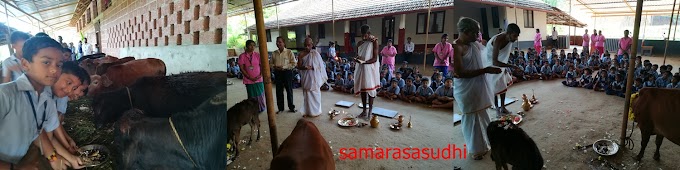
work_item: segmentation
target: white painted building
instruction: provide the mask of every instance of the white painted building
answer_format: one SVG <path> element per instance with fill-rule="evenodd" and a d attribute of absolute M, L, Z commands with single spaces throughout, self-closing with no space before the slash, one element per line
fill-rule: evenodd
<path fill-rule="evenodd" d="M 267 51 L 273 51 L 277 49 L 275 42 L 277 36 L 284 35 L 289 35 L 288 48 L 302 47 L 303 39 L 307 34 L 312 37 L 322 49 L 331 41 L 337 41 L 338 45 L 343 47 L 337 50 L 342 53 L 352 53 L 352 39 L 356 42 L 360 40 L 358 33 L 361 25 L 368 24 L 371 28 L 372 34 L 380 39 L 380 43 L 384 44 L 387 39 L 392 39 L 399 53 L 403 52 L 403 44 L 409 36 L 416 45 L 415 51 L 422 54 L 426 43 L 430 49 L 438 42 L 443 34 L 449 34 L 449 43 L 456 37 L 458 33 L 456 24 L 460 17 L 470 17 L 480 22 L 484 39 L 499 33 L 500 28 L 505 29 L 506 24 L 513 23 L 518 24 L 522 32 L 519 38 L 521 48 L 532 47 L 536 29 L 540 30 L 544 38 L 551 33 L 547 29 L 548 15 L 567 15 L 562 12 L 542 2 L 530 1 L 518 2 L 515 7 L 514 1 L 506 0 L 486 0 L 482 1 L 466 0 L 459 0 L 455 2 L 448 0 L 432 0 L 430 16 L 430 32 L 426 34 L 428 7 L 428 0 L 397 0 L 375 1 L 349 0 L 353 2 L 342 1 L 342 4 L 336 3 L 331 7 L 331 0 L 314 0 L 312 1 L 304 1 L 290 10 L 278 13 L 278 20 L 265 21 L 265 26 L 267 30 Z M 249 27 L 255 35 L 255 26 L 253 25 Z"/>

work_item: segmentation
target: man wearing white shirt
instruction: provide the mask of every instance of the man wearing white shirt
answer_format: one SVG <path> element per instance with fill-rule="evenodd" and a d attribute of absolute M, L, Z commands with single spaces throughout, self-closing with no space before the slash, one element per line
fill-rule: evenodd
<path fill-rule="evenodd" d="M 414 50 L 415 44 L 411 41 L 411 37 L 409 37 L 408 36 L 407 41 L 405 44 L 405 48 L 404 52 L 405 60 L 407 61 L 410 56 L 412 56 Z"/>
<path fill-rule="evenodd" d="M 89 44 L 87 38 L 84 38 L 84 42 L 82 46 L 83 54 L 84 55 L 89 55 L 93 54 L 93 48 L 91 44 Z"/>
<path fill-rule="evenodd" d="M 329 46 L 328 55 L 329 59 L 336 60 L 336 54 L 335 43 L 333 42 L 329 42 Z"/>
<path fill-rule="evenodd" d="M 552 35 L 551 36 L 552 40 L 552 44 L 553 48 L 558 48 L 557 42 L 558 38 L 558 34 L 556 30 L 556 27 L 553 27 Z"/>

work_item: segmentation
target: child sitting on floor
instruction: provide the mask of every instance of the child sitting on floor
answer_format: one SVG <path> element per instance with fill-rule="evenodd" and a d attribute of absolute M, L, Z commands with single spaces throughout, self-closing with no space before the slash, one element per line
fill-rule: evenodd
<path fill-rule="evenodd" d="M 430 83 L 430 87 L 433 89 L 437 89 L 439 86 L 443 85 L 443 80 L 442 82 L 443 76 L 441 74 L 437 74 L 439 75 L 436 75 L 435 79 Z"/>
<path fill-rule="evenodd" d="M 403 88 L 405 85 L 405 81 L 406 80 L 402 79 L 402 74 L 401 72 L 397 72 L 395 75 L 395 79 L 393 80 L 396 80 L 398 84 L 399 88 Z"/>
<path fill-rule="evenodd" d="M 344 79 L 343 79 L 341 74 L 336 74 L 334 84 L 332 87 L 335 91 L 338 91 L 343 92 Z"/>
<path fill-rule="evenodd" d="M 416 87 L 420 87 L 422 84 L 422 75 L 420 74 L 416 74 L 415 81 L 414 79 L 413 83 Z"/>
<path fill-rule="evenodd" d="M 530 60 L 528 65 L 526 66 L 524 71 L 525 75 L 525 79 L 527 80 L 531 80 L 538 79 L 540 77 L 536 67 L 533 60 Z"/>
<path fill-rule="evenodd" d="M 553 72 L 548 63 L 549 62 L 544 62 L 543 66 L 541 68 L 541 75 L 540 79 L 543 80 L 551 80 L 554 76 Z"/>
<path fill-rule="evenodd" d="M 389 86 L 386 90 L 379 93 L 378 92 L 378 96 L 385 97 L 391 100 L 393 100 L 397 98 L 400 92 L 400 88 L 399 88 L 396 80 L 392 80 L 391 82 L 391 86 Z"/>
<path fill-rule="evenodd" d="M 381 72 L 380 87 L 377 91 L 380 91 L 387 88 L 388 86 L 388 84 L 386 78 L 385 79 L 386 74 L 385 72 Z"/>
<path fill-rule="evenodd" d="M 437 90 L 436 89 L 433 96 L 436 98 L 432 101 L 432 106 L 430 107 L 437 108 L 453 108 L 453 104 L 454 100 L 453 95 L 453 79 L 451 78 L 447 78 L 444 85 L 439 87 Z"/>
<path fill-rule="evenodd" d="M 643 82 L 642 78 L 636 78 L 632 87 L 632 93 L 636 93 L 641 89 L 643 88 L 642 83 L 643 85 L 642 81 Z"/>
<path fill-rule="evenodd" d="M 343 85 L 343 92 L 351 94 L 353 94 L 354 90 L 353 92 L 354 83 L 353 74 L 349 73 L 351 74 L 348 74 L 348 79 L 346 80 L 345 81 Z"/>
<path fill-rule="evenodd" d="M 563 62 L 559 61 L 554 65 L 553 64 L 552 71 L 553 71 L 556 78 L 564 78 L 566 75 L 567 70 Z"/>
<path fill-rule="evenodd" d="M 624 91 L 624 84 L 623 79 L 621 74 L 617 74 L 614 82 L 611 82 L 610 86 L 609 87 L 606 91 L 605 93 L 608 95 L 614 95 L 622 97 L 624 97 L 623 93 Z"/>
<path fill-rule="evenodd" d="M 673 76 L 671 83 L 668 84 L 666 88 L 673 88 L 677 89 L 680 88 L 680 75 L 675 75 L 677 76 Z"/>
<path fill-rule="evenodd" d="M 592 77 L 592 71 L 588 68 L 586 68 L 579 81 L 579 86 L 582 87 L 591 89 L 593 84 Z"/>
<path fill-rule="evenodd" d="M 573 66 L 569 66 L 569 70 L 566 75 L 566 80 L 561 83 L 564 85 L 570 87 L 576 87 L 578 86 L 578 82 L 575 80 L 576 74 L 575 67 Z"/>
<path fill-rule="evenodd" d="M 402 90 L 401 88 L 401 91 L 399 95 L 399 99 L 400 99 L 407 102 L 412 103 L 413 100 L 415 100 L 415 95 L 417 87 L 413 84 L 413 79 L 411 78 L 407 78 L 406 80 L 406 84 Z"/>
<path fill-rule="evenodd" d="M 434 93 L 433 89 L 429 86 L 428 87 L 429 79 L 425 78 L 424 78 L 421 80 L 423 84 L 417 89 L 416 94 L 415 101 L 416 101 L 420 103 L 430 104 L 430 101 L 428 100 L 433 93 Z"/>
<path fill-rule="evenodd" d="M 655 79 L 654 75 L 650 74 L 647 74 L 646 77 L 647 81 L 645 81 L 644 85 L 643 83 L 643 87 L 656 87 Z"/>
<path fill-rule="evenodd" d="M 608 76 L 607 71 L 608 70 L 604 69 L 600 71 L 599 71 L 594 81 L 595 83 L 592 89 L 595 91 L 605 91 L 607 87 L 610 83 L 610 81 L 608 81 Z"/>

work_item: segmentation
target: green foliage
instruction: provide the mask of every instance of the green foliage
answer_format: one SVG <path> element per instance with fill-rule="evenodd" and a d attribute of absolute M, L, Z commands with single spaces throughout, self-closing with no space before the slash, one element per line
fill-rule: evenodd
<path fill-rule="evenodd" d="M 243 49 L 245 46 L 245 42 L 250 39 L 247 34 L 245 29 L 255 23 L 255 18 L 254 12 L 245 14 L 245 18 L 243 17 L 244 15 L 233 16 L 228 18 L 227 29 L 227 48 L 232 49 Z M 276 8 L 272 7 L 263 9 L 263 15 L 265 22 L 271 17 L 276 17 Z"/>

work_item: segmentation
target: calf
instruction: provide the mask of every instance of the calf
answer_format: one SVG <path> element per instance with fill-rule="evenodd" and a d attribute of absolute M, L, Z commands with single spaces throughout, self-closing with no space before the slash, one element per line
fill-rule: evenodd
<path fill-rule="evenodd" d="M 502 168 L 506 170 L 508 169 L 507 164 L 511 164 L 514 169 L 538 170 L 543 168 L 544 162 L 539 149 L 534 141 L 517 125 L 513 124 L 511 120 L 498 120 L 490 123 L 487 128 L 487 134 L 491 147 L 491 159 L 495 162 L 496 168 L 498 170 Z"/>
<path fill-rule="evenodd" d="M 116 158 L 118 169 L 226 169 L 226 154 L 227 131 L 225 125 L 227 121 L 226 97 L 214 97 L 203 101 L 197 108 L 188 111 L 172 114 L 171 119 L 165 118 L 155 118 L 145 117 L 143 111 L 135 109 L 126 112 L 124 117 L 116 123 L 115 140 L 121 155 Z M 217 96 L 227 96 L 225 92 Z"/>
<path fill-rule="evenodd" d="M 653 157 L 656 160 L 660 160 L 660 155 L 659 150 L 664 137 L 677 145 L 680 145 L 680 124 L 676 121 L 680 119 L 680 100 L 677 98 L 680 97 L 680 90 L 676 89 L 654 88 L 644 88 L 639 91 L 638 97 L 633 104 L 633 110 L 635 121 L 637 122 L 641 132 L 641 148 L 639 154 L 634 158 L 638 161 L 642 159 L 646 147 L 649 141 L 651 135 L 656 135 L 656 151 Z"/>
<path fill-rule="evenodd" d="M 256 141 L 259 141 L 260 137 L 260 131 L 259 133 L 260 125 L 260 121 L 258 116 L 260 112 L 259 109 L 259 104 L 256 98 L 249 98 L 238 103 L 231 107 L 227 112 L 228 118 L 227 129 L 228 135 L 232 141 L 235 148 L 235 152 L 234 159 L 239 156 L 239 143 L 241 127 L 247 124 L 251 126 L 250 138 L 248 142 L 248 146 L 252 144 L 253 132 L 257 126 L 257 134 Z"/>
<path fill-rule="evenodd" d="M 102 62 L 97 65 L 95 69 L 96 70 L 95 73 L 97 75 L 101 75 L 105 74 L 107 69 L 112 66 L 122 64 L 136 59 L 133 57 L 126 57 L 110 62 Z"/>
<path fill-rule="evenodd" d="M 104 63 L 109 63 L 117 61 L 119 59 L 116 57 L 110 56 L 106 55 L 108 56 L 100 56 L 96 59 L 95 56 L 88 56 L 81 58 L 79 62 L 79 66 L 84 68 L 88 73 L 90 75 L 95 75 L 96 69 L 99 64 Z"/>
<path fill-rule="evenodd" d="M 203 101 L 217 94 L 225 91 L 227 79 L 225 77 L 227 72 L 188 72 L 166 76 L 144 77 L 137 81 L 127 89 L 123 88 L 115 91 L 103 93 L 93 96 L 92 101 L 92 109 L 94 112 L 94 122 L 97 127 L 102 127 L 107 124 L 114 122 L 120 118 L 125 111 L 131 108 L 136 108 L 144 111 L 147 116 L 152 117 L 169 117 L 171 113 L 191 110 L 197 106 Z"/>
<path fill-rule="evenodd" d="M 335 161 L 330 147 L 317 128 L 313 123 L 303 119 L 300 119 L 292 132 L 283 142 L 280 146 L 275 157 L 273 158 L 270 166 L 271 170 L 305 170 L 309 169 L 320 170 L 335 170 Z"/>
<path fill-rule="evenodd" d="M 132 84 L 138 79 L 142 77 L 151 76 L 164 76 L 166 73 L 166 68 L 164 62 L 158 59 L 152 58 L 145 59 L 135 60 L 121 64 L 112 66 L 107 69 L 105 74 L 99 75 L 95 75 L 91 76 L 91 83 L 89 87 L 88 95 L 92 96 L 102 92 L 110 91 L 119 89 L 123 87 L 128 86 Z"/>

